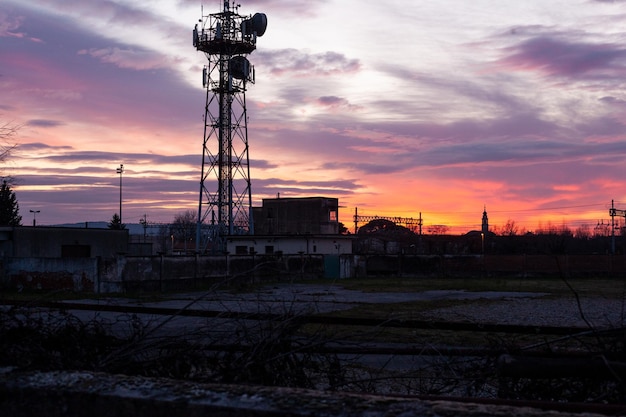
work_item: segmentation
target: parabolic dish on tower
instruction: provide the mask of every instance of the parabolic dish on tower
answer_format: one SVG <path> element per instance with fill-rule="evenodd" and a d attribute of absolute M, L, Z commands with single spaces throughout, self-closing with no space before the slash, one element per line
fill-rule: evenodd
<path fill-rule="evenodd" d="M 234 78 L 242 80 L 247 80 L 250 74 L 250 64 L 248 59 L 243 56 L 239 55 L 233 57 L 230 59 L 231 73 Z"/>
<path fill-rule="evenodd" d="M 267 16 L 263 13 L 255 13 L 251 18 L 243 21 L 241 25 L 241 29 L 244 36 L 251 36 L 254 34 L 259 37 L 263 36 L 266 30 L 267 26 Z"/>

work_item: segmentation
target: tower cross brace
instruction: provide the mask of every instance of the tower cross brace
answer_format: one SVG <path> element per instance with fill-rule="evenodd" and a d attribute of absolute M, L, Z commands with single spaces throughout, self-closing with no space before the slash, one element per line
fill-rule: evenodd
<path fill-rule="evenodd" d="M 224 236 L 253 233 L 251 210 L 252 205 L 246 103 L 245 95 L 247 83 L 254 83 L 254 69 L 245 56 L 256 50 L 256 38 L 264 34 L 267 22 L 265 15 L 259 12 L 249 18 L 237 14 L 238 7 L 225 0 L 222 12 L 204 15 L 193 31 L 193 44 L 196 49 L 205 53 L 208 62 L 203 71 L 203 84 L 206 90 L 202 160 L 196 234 L 196 252 L 205 251 L 211 241 L 213 250 L 224 250 Z"/>

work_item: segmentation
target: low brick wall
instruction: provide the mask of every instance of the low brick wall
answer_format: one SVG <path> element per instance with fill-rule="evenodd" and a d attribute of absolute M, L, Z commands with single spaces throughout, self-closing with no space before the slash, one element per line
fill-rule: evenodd
<path fill-rule="evenodd" d="M 433 417 L 442 416 L 475 417 L 504 416 L 527 417 L 551 416 L 556 417 L 574 417 L 582 414 L 528 407 L 517 407 L 490 403 L 423 400 L 398 396 L 391 397 L 327 392 L 308 390 L 271 387 L 200 384 L 176 380 L 133 377 L 85 372 L 44 372 L 18 373 L 0 369 L 0 415 L 15 417 L 182 417 L 271 417 L 300 416 L 333 417 Z M 593 417 L 598 415 L 585 413 L 585 417 Z"/>

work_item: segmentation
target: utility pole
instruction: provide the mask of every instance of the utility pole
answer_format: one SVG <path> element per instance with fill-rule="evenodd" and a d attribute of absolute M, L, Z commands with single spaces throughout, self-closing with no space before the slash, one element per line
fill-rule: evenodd
<path fill-rule="evenodd" d="M 119 164 L 121 165 L 116 169 L 116 174 L 117 172 L 120 176 L 119 181 L 119 210 L 120 224 L 122 224 L 122 175 L 124 171 L 124 167 L 123 164 Z"/>
<path fill-rule="evenodd" d="M 615 208 L 614 205 L 614 200 L 612 200 L 611 209 L 609 210 L 609 214 L 611 217 L 611 234 L 612 238 L 611 249 L 612 254 L 615 254 L 615 231 L 616 225 L 615 220 L 615 216 L 621 216 L 626 218 L 626 210 L 620 210 Z"/>
<path fill-rule="evenodd" d="M 140 224 L 142 224 L 144 231 L 144 240 L 143 238 L 144 243 L 146 242 L 148 222 L 147 221 L 147 214 L 145 214 L 144 213 L 143 218 L 140 219 Z"/>
<path fill-rule="evenodd" d="M 422 214 L 420 211 L 419 216 L 418 222 L 419 230 L 419 236 L 423 235 L 422 234 L 422 229 L 423 223 Z"/>

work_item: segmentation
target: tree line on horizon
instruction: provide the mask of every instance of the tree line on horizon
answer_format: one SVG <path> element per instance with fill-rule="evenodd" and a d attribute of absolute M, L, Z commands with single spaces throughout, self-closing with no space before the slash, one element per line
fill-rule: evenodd
<path fill-rule="evenodd" d="M 597 254 L 616 253 L 626 253 L 626 243 L 623 238 L 626 234 L 622 233 L 610 234 L 610 228 L 593 228 L 584 226 L 573 231 L 564 225 L 556 226 L 549 224 L 531 233 L 516 227 L 515 222 L 510 219 L 504 227 L 485 233 L 474 231 L 461 235 L 431 234 L 421 234 L 386 219 L 376 219 L 358 229 L 355 253 L 374 254 L 521 254 L 538 254 L 593 253 Z"/>

